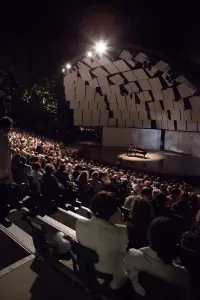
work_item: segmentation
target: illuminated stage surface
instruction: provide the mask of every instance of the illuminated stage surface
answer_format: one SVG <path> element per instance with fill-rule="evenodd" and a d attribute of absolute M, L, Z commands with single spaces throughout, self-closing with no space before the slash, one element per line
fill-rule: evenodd
<path fill-rule="evenodd" d="M 107 163 L 115 165 L 118 159 L 122 157 L 122 168 L 129 168 L 134 169 L 140 171 L 165 174 L 171 175 L 192 176 L 200 176 L 200 158 L 194 157 L 187 155 L 172 152 L 164 151 L 157 151 L 147 150 L 147 154 L 145 158 L 141 155 L 137 154 L 138 155 L 127 156 L 126 154 L 127 148 L 115 147 L 104 147 L 87 145 L 81 151 L 84 156 L 85 156 L 103 163 Z"/>

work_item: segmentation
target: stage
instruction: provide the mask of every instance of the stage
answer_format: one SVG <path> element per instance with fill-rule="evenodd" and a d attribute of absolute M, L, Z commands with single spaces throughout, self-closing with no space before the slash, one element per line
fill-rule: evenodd
<path fill-rule="evenodd" d="M 128 168 L 140 171 L 170 175 L 194 177 L 200 176 L 200 158 L 194 157 L 187 155 L 172 152 L 164 151 L 157 151 L 147 150 L 147 154 L 145 158 L 141 155 L 137 155 L 127 156 L 126 154 L 127 148 L 115 147 L 105 147 L 97 146 L 85 145 L 85 148 L 81 150 L 82 155 L 98 161 L 104 163 L 116 165 L 117 160 L 122 159 L 122 168 Z"/>

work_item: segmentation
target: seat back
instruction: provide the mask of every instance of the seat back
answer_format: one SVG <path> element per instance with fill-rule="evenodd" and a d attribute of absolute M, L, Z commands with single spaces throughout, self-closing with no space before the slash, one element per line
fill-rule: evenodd
<path fill-rule="evenodd" d="M 138 277 L 140 285 L 144 288 L 146 294 L 145 299 L 150 300 L 174 300 L 181 299 L 177 287 L 168 283 L 157 277 L 145 272 L 140 272 Z"/>
<path fill-rule="evenodd" d="M 76 274 L 80 279 L 85 287 L 95 292 L 99 291 L 103 293 L 107 292 L 110 288 L 110 284 L 112 280 L 113 276 L 110 274 L 103 273 L 96 270 L 95 268 L 95 264 L 98 263 L 99 259 L 97 253 L 93 250 L 86 247 L 80 244 L 79 242 L 71 240 L 71 245 L 73 254 L 75 255 L 73 259 L 74 270 Z"/>
<path fill-rule="evenodd" d="M 43 224 L 40 222 L 31 218 L 32 217 L 29 217 L 27 218 L 32 230 L 32 234 L 33 242 L 35 249 L 37 255 L 44 261 L 50 263 L 54 261 L 54 258 L 58 257 L 58 245 L 48 243 L 47 239 L 46 238 L 46 232 Z"/>

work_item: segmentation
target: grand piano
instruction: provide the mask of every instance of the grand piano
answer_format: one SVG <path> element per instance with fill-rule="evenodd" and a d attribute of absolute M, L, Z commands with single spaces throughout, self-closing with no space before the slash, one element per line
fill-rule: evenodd
<path fill-rule="evenodd" d="M 142 154 L 144 157 L 145 159 L 145 157 L 147 153 L 147 152 L 144 148 L 136 146 L 137 145 L 130 145 L 130 146 L 127 152 L 127 156 L 132 156 L 132 154 L 135 154 L 136 157 L 136 154 Z"/>

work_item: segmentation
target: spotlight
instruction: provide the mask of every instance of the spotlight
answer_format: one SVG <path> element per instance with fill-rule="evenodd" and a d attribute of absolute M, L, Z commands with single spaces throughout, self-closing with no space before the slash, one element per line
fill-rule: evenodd
<path fill-rule="evenodd" d="M 94 54 L 90 51 L 88 51 L 87 54 L 88 57 L 92 57 L 93 55 Z"/>
<path fill-rule="evenodd" d="M 71 69 L 71 65 L 72 64 L 68 63 L 67 62 L 66 67 L 68 70 Z"/>
<path fill-rule="evenodd" d="M 65 69 L 63 67 L 62 72 L 65 73 Z"/>
<path fill-rule="evenodd" d="M 94 48 L 95 48 L 96 53 L 100 55 L 104 54 L 106 52 L 107 48 L 107 46 L 105 42 L 104 41 L 100 41 L 96 43 Z"/>

